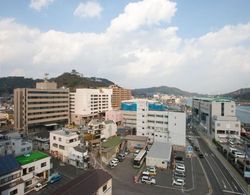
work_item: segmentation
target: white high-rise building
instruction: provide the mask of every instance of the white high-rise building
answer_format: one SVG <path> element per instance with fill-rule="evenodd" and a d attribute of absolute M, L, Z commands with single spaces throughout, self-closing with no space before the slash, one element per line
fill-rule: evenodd
<path fill-rule="evenodd" d="M 123 114 L 123 122 L 125 126 L 130 127 L 136 129 L 136 134 L 139 136 L 147 136 L 150 143 L 157 142 L 161 142 L 165 143 L 169 142 L 176 146 L 185 146 L 186 128 L 186 115 L 184 112 L 171 110 L 165 105 L 158 102 L 144 99 L 135 99 L 137 100 L 123 101 L 121 107 Z"/>
<path fill-rule="evenodd" d="M 80 124 L 82 120 L 86 119 L 90 119 L 94 116 L 96 116 L 103 113 L 103 114 L 107 111 L 112 110 L 111 102 L 112 90 L 112 89 L 105 88 L 93 89 L 83 88 L 81 89 L 76 89 L 76 92 L 72 93 L 70 93 L 70 104 L 71 118 L 71 122 L 73 122 L 76 124 Z"/>

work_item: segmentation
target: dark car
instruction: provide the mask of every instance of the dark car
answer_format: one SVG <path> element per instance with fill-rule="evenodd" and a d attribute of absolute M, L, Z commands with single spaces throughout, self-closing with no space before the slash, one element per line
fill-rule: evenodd
<path fill-rule="evenodd" d="M 120 155 L 119 153 L 117 157 L 120 162 L 124 160 L 125 158 L 125 154 L 120 153 Z"/>
<path fill-rule="evenodd" d="M 198 154 L 199 158 L 204 158 L 204 155 L 201 153 Z"/>
<path fill-rule="evenodd" d="M 181 156 L 176 156 L 175 159 L 177 161 L 183 161 L 183 157 Z"/>

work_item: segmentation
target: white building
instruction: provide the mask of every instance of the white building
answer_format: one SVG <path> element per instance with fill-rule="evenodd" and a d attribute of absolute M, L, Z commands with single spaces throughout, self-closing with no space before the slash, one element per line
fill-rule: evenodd
<path fill-rule="evenodd" d="M 170 166 L 171 162 L 172 145 L 169 143 L 165 143 L 155 142 L 152 146 L 147 154 L 146 159 L 146 166 L 154 166 L 158 168 L 161 168 L 166 169 Z"/>
<path fill-rule="evenodd" d="M 93 117 L 101 113 L 103 113 L 103 114 L 107 111 L 112 110 L 111 102 L 112 90 L 112 89 L 103 88 L 97 89 L 93 89 L 83 88 L 81 89 L 76 89 L 76 93 L 70 93 L 70 103 L 71 109 L 70 107 L 71 113 L 71 122 L 73 122 L 76 124 L 81 124 L 84 119 Z"/>
<path fill-rule="evenodd" d="M 88 124 L 88 133 L 93 134 L 95 139 L 106 139 L 112 136 L 115 136 L 117 131 L 117 126 L 115 122 L 111 120 L 104 120 L 92 119 Z"/>
<path fill-rule="evenodd" d="M 37 151 L 39 152 L 33 152 L 28 155 L 24 155 L 16 157 L 16 161 L 21 165 L 21 179 L 23 180 L 24 184 L 24 194 L 28 193 L 33 190 L 36 184 L 39 183 L 44 184 L 42 183 L 47 183 L 50 175 L 51 164 L 50 163 L 51 157 L 44 153 Z"/>
<path fill-rule="evenodd" d="M 24 183 L 22 179 L 21 178 L 21 169 L 20 165 L 16 160 L 13 155 L 6 155 L 2 157 L 0 157 L 0 195 L 8 195 L 12 194 L 23 195 L 24 193 Z"/>
<path fill-rule="evenodd" d="M 10 134 L 2 135 L 0 133 L 0 155 L 12 154 L 15 156 L 17 156 L 30 153 L 31 151 L 32 153 L 32 143 L 29 141 L 22 138 L 21 134 L 17 133 L 8 133 Z"/>
<path fill-rule="evenodd" d="M 201 125 L 206 133 L 210 136 L 218 141 L 226 142 L 228 138 L 235 138 L 240 139 L 240 129 L 241 125 L 239 120 L 237 120 L 236 115 L 236 105 L 234 101 L 225 99 L 215 98 L 193 98 L 193 109 L 192 111 L 193 121 Z"/>
<path fill-rule="evenodd" d="M 83 148 L 84 148 L 81 144 L 79 135 L 75 132 L 71 132 L 70 130 L 64 129 L 63 130 L 59 130 L 53 131 L 50 132 L 50 153 L 64 162 L 83 168 L 86 168 L 87 164 L 88 153 L 86 149 L 84 151 Z"/>
<path fill-rule="evenodd" d="M 171 143 L 175 146 L 179 146 L 184 147 L 185 145 L 186 129 L 186 115 L 184 112 L 178 111 L 169 110 L 166 105 L 161 104 L 156 101 L 152 101 L 144 99 L 136 99 L 138 100 L 123 101 L 121 107 L 123 114 L 123 118 L 124 126 L 130 127 L 136 129 L 136 135 L 141 136 L 147 136 L 150 143 L 157 142 Z"/>

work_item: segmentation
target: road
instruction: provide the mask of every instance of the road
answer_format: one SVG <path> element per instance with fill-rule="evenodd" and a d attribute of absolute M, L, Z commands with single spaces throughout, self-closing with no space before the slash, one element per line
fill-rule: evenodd
<path fill-rule="evenodd" d="M 211 185 L 213 192 L 213 194 L 244 194 L 244 193 L 240 185 L 239 185 L 235 179 L 221 162 L 212 151 L 204 140 L 200 137 L 199 136 L 197 132 L 195 134 L 197 137 L 198 143 L 201 151 L 204 155 L 204 159 L 201 159 L 201 162 L 204 168 Z"/>

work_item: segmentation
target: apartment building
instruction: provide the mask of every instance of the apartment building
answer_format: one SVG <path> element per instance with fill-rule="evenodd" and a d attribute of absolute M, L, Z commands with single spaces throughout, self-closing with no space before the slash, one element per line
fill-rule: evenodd
<path fill-rule="evenodd" d="M 64 162 L 68 163 L 74 166 L 76 166 L 82 168 L 86 168 L 88 165 L 88 152 L 86 148 L 81 144 L 79 135 L 75 132 L 73 132 L 67 129 L 64 129 L 60 130 L 50 131 L 50 151 L 51 155 L 58 158 Z"/>
<path fill-rule="evenodd" d="M 186 128 L 186 114 L 183 112 L 175 110 L 170 110 L 167 106 L 156 101 L 149 100 L 143 99 L 136 99 L 138 100 L 123 101 L 121 105 L 121 109 L 123 113 L 123 121 L 125 126 L 136 129 L 136 135 L 141 136 L 148 136 L 148 143 L 159 142 L 167 143 L 169 142 L 174 145 L 175 148 L 179 146 L 184 147 L 185 146 Z"/>
<path fill-rule="evenodd" d="M 50 163 L 51 157 L 46 154 L 42 152 L 36 151 L 38 152 L 33 152 L 26 155 L 22 155 L 15 158 L 18 163 L 20 164 L 21 168 L 21 179 L 23 180 L 24 184 L 24 194 L 26 194 L 32 191 L 37 183 L 42 183 L 40 184 L 46 183 L 48 182 L 50 174 L 51 165 Z"/>
<path fill-rule="evenodd" d="M 33 145 L 32 147 L 32 142 L 23 138 L 22 135 L 16 132 L 17 133 L 10 133 L 3 135 L 4 134 L 0 134 L 0 156 L 9 155 L 7 154 L 12 154 L 15 156 L 17 156 L 30 153 L 30 152 L 32 152 Z"/>
<path fill-rule="evenodd" d="M 0 195 L 23 195 L 24 193 L 24 182 L 21 178 L 21 167 L 19 163 L 16 160 L 13 155 L 6 155 L 1 157 L 0 158 Z"/>
<path fill-rule="evenodd" d="M 58 89 L 56 83 L 52 82 L 44 81 L 46 82 L 41 82 L 36 84 L 36 88 L 18 88 L 14 90 L 14 120 L 16 130 L 20 130 L 24 129 L 26 132 L 30 132 L 34 130 L 38 130 L 44 128 L 50 128 L 61 124 L 65 124 L 69 122 L 69 89 Z"/>
<path fill-rule="evenodd" d="M 132 98 L 131 90 L 127 89 L 125 89 L 116 85 L 112 85 L 108 88 L 112 89 L 112 101 L 111 99 L 112 104 L 112 108 L 115 109 L 119 109 L 122 101 L 127 100 L 131 100 Z"/>
<path fill-rule="evenodd" d="M 234 101 L 226 99 L 216 98 L 193 98 L 193 107 L 192 111 L 193 121 L 201 125 L 206 133 L 213 138 L 215 138 L 217 141 L 226 142 L 228 138 L 240 138 L 240 132 L 241 124 L 235 115 L 236 111 L 236 105 Z"/>
<path fill-rule="evenodd" d="M 71 118 L 71 122 L 77 124 L 86 124 L 86 121 L 88 121 L 93 118 L 99 116 L 104 116 L 105 112 L 111 110 L 112 110 L 111 103 L 111 101 L 112 89 L 103 88 L 95 89 L 82 88 L 80 89 L 76 89 L 76 92 L 72 93 L 70 93 Z"/>

